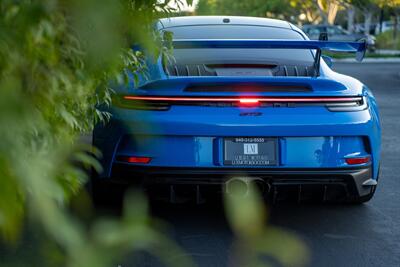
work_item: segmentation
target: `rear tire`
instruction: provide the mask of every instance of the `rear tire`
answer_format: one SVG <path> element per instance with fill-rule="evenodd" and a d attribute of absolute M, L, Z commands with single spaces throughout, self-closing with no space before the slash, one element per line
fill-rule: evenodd
<path fill-rule="evenodd" d="M 104 181 L 98 178 L 97 175 L 93 175 L 90 180 L 89 186 L 89 190 L 92 200 L 94 207 L 103 207 L 107 206 L 122 207 L 122 204 L 125 191 L 122 185 L 115 184 L 108 181 Z"/>

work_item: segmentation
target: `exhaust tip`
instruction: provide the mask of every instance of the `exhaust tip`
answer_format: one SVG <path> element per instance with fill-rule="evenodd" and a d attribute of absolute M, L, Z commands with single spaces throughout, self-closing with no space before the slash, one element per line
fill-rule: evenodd
<path fill-rule="evenodd" d="M 262 194 L 266 194 L 270 192 L 271 187 L 269 183 L 265 182 L 264 180 L 260 178 L 248 177 L 236 177 L 228 180 L 225 184 L 225 193 L 228 194 L 237 196 L 242 197 L 246 197 L 250 193 L 251 187 L 250 183 L 251 184 L 255 185 L 255 187 L 259 189 Z"/>
<path fill-rule="evenodd" d="M 229 179 L 225 184 L 225 192 L 230 195 L 232 195 L 244 197 L 248 195 L 249 193 L 249 188 L 248 181 L 245 180 L 247 179 L 241 178 L 231 178 L 233 179 Z"/>

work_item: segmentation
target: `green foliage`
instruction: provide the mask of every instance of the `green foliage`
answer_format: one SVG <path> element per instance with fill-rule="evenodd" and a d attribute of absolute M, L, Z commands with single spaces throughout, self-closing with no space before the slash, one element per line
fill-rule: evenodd
<path fill-rule="evenodd" d="M 121 254 L 137 247 L 157 253 L 159 246 L 174 247 L 166 238 L 151 227 L 151 221 L 146 210 L 141 208 L 140 221 L 135 221 L 129 214 L 121 221 L 99 221 L 94 223 L 92 231 L 88 232 L 67 210 L 69 199 L 81 189 L 87 178 L 86 172 L 77 167 L 77 163 L 88 168 L 100 169 L 99 164 L 92 154 L 99 155 L 89 147 L 79 145 L 78 138 L 83 134 L 90 132 L 96 122 L 105 122 L 110 115 L 96 109 L 96 105 L 110 105 L 113 90 L 108 85 L 111 79 L 124 80 L 124 68 L 136 73 L 145 70 L 143 53 L 131 51 L 130 46 L 136 43 L 157 54 L 166 52 L 159 43 L 160 38 L 151 30 L 155 19 L 172 11 L 163 1 L 110 0 L 99 2 L 92 0 L 23 0 L 19 1 L 3 0 L 0 4 L 0 177 L 2 184 L 0 191 L 0 228 L 3 238 L 9 241 L 16 241 L 24 221 L 38 222 L 48 236 L 62 248 L 66 266 L 107 266 Z M 183 256 L 181 265 L 186 266 L 189 262 Z M 100 234 L 100 230 L 106 228 L 109 235 Z"/>
<path fill-rule="evenodd" d="M 298 24 L 300 16 L 307 23 L 319 22 L 326 16 L 324 12 L 329 13 L 329 10 L 325 10 L 319 6 L 317 1 L 286 0 L 269 0 L 271 1 L 257 0 L 239 1 L 231 0 L 200 0 L 196 9 L 196 13 L 200 15 L 231 15 L 252 16 L 274 18 L 283 19 Z M 341 1 L 332 1 L 336 3 Z"/>
<path fill-rule="evenodd" d="M 294 235 L 278 227 L 271 226 L 267 226 L 267 212 L 264 205 L 261 196 L 253 183 L 248 183 L 248 192 L 242 195 L 240 188 L 233 190 L 233 194 L 225 194 L 225 207 L 228 220 L 236 236 L 234 247 L 237 266 L 270 266 L 269 262 L 265 260 L 266 258 L 273 259 L 282 266 L 305 266 L 309 257 L 309 253 L 302 241 Z M 272 263 L 271 266 L 276 266 Z"/>
<path fill-rule="evenodd" d="M 283 19 L 298 24 L 301 19 L 303 23 L 327 23 L 334 24 L 336 16 L 340 10 L 344 10 L 351 5 L 364 12 L 376 12 L 378 7 L 385 8 L 389 8 L 398 13 L 400 8 L 400 0 L 310 0 L 267 0 L 250 0 L 246 1 L 226 0 L 200 0 L 196 9 L 196 13 L 200 15 L 228 15 L 251 16 L 274 18 Z"/>
<path fill-rule="evenodd" d="M 378 48 L 381 49 L 393 49 L 400 50 L 400 38 L 395 39 L 393 36 L 394 35 L 393 30 L 389 30 L 389 31 L 384 32 L 376 36 L 376 43 Z"/>
<path fill-rule="evenodd" d="M 382 1 L 380 0 L 349 0 L 350 4 L 362 10 L 370 10 L 377 7 Z"/>
<path fill-rule="evenodd" d="M 290 16 L 297 14 L 292 7 L 295 1 L 285 0 L 274 0 L 270 1 L 256 0 L 241 1 L 229 0 L 200 0 L 196 9 L 196 13 L 200 15 L 230 15 L 249 16 L 253 16 L 264 17 L 268 14 L 269 16 L 276 17 L 282 17 L 290 19 Z"/>

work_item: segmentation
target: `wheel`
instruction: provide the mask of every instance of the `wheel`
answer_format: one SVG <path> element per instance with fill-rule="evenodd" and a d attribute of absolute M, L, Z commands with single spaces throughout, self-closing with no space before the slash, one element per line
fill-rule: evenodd
<path fill-rule="evenodd" d="M 99 182 L 97 178 L 95 178 L 91 177 L 89 184 L 89 190 L 92 200 L 92 201 L 95 206 L 101 204 L 105 202 L 106 197 L 106 193 L 105 186 L 103 183 Z"/>
<path fill-rule="evenodd" d="M 111 206 L 122 207 L 123 200 L 125 191 L 123 186 L 113 183 L 99 179 L 96 174 L 91 176 L 89 184 L 89 192 L 91 196 L 94 207 Z"/>

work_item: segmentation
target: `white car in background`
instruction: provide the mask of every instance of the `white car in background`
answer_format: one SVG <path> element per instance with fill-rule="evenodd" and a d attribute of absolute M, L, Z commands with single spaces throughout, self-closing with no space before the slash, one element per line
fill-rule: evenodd
<path fill-rule="evenodd" d="M 394 28 L 394 22 L 392 21 L 384 21 L 382 24 L 382 29 L 380 32 L 380 24 L 378 24 L 377 23 L 375 32 L 377 33 L 381 33 L 391 30 L 395 29 Z M 397 29 L 400 30 L 400 22 L 397 26 Z"/>
<path fill-rule="evenodd" d="M 350 33 L 339 26 L 335 25 L 327 25 L 323 24 L 315 25 L 311 24 L 307 24 L 302 27 L 303 30 L 311 40 L 318 40 L 321 33 L 326 33 L 328 37 L 328 40 L 333 41 L 344 41 L 349 42 L 360 41 L 365 39 L 368 45 L 368 51 L 375 51 L 375 37 L 371 35 L 366 35 L 362 33 Z"/>

